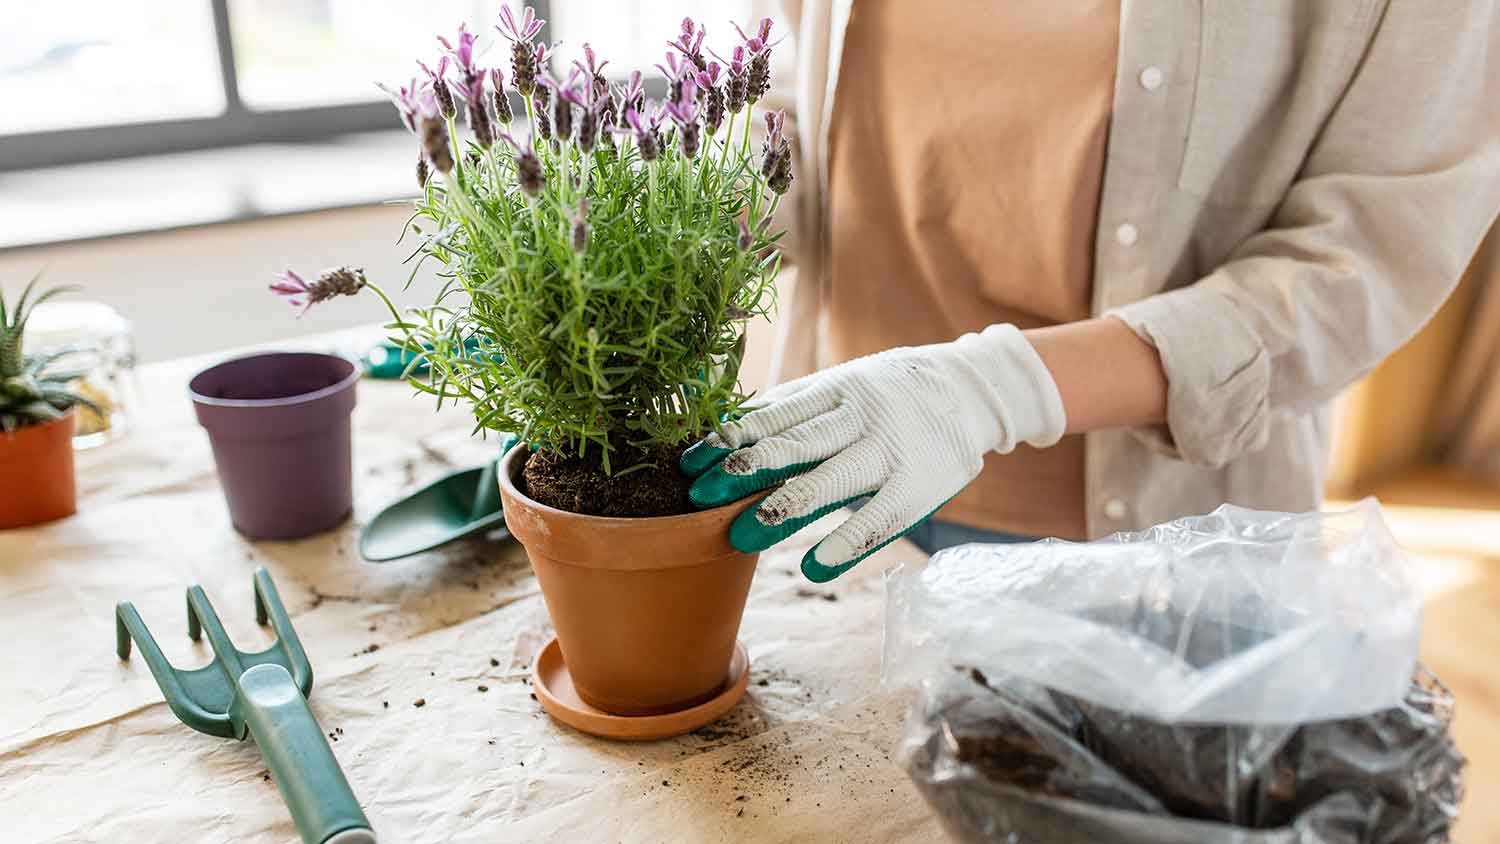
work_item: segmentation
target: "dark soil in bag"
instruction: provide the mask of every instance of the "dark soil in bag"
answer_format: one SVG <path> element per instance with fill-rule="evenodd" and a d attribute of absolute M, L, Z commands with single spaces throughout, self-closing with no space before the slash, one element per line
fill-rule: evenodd
<path fill-rule="evenodd" d="M 1451 740 L 1452 697 L 1426 669 L 1419 669 L 1401 706 L 1358 717 L 1278 726 L 1168 724 L 1101 707 L 1060 692 L 963 668 L 947 684 L 926 693 L 908 729 L 905 759 L 909 772 L 951 832 L 964 841 L 1022 844 L 1075 840 L 1080 828 L 1110 830 L 1110 841 L 1315 842 L 1322 844 L 1443 844 L 1462 798 L 1463 758 Z M 1267 830 L 1264 836 L 1239 837 L 1249 830 Z"/>
<path fill-rule="evenodd" d="M 522 472 L 521 490 L 535 501 L 554 508 L 580 514 L 614 517 L 641 517 L 678 515 L 696 511 L 687 494 L 692 482 L 679 471 L 678 461 L 687 444 L 663 445 L 642 448 L 619 442 L 611 456 L 612 474 L 605 474 L 602 464 L 602 450 L 593 446 L 583 458 L 543 449 L 531 453 Z M 621 471 L 642 464 L 643 468 Z"/>

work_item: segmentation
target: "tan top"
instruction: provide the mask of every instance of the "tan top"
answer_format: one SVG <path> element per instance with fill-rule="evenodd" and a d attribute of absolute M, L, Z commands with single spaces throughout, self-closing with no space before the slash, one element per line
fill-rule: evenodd
<path fill-rule="evenodd" d="M 1094 432 L 1086 436 L 1084 500 L 1088 535 L 1097 536 L 1210 510 L 1222 501 L 1266 509 L 1311 510 L 1320 504 L 1331 399 L 1410 337 L 1447 297 L 1500 205 L 1500 0 L 1359 0 L 1289 3 L 1206 3 L 1199 0 L 1121 0 L 1116 78 L 1094 252 L 1093 314 L 1115 313 L 1159 350 L 1169 382 L 1167 426 Z M 794 95 L 792 126 L 798 139 L 795 195 L 784 200 L 794 272 L 783 295 L 773 378 L 792 377 L 831 360 L 819 323 L 828 318 L 829 138 L 834 101 L 849 93 L 839 66 L 852 0 L 783 0 L 797 50 Z M 976 18 L 946 33 L 955 43 L 980 26 Z M 995 221 L 996 237 L 1006 234 L 1011 221 Z M 877 4 L 860 0 L 854 12 Z"/>
<path fill-rule="evenodd" d="M 927 2 L 869 2 L 853 8 L 845 37 L 840 89 L 829 132 L 829 259 L 826 295 L 829 352 L 836 362 L 894 347 L 936 343 L 1004 321 L 1028 328 L 1085 319 L 1090 315 L 1094 237 L 1117 52 L 1119 0 L 1058 3 L 1053 0 L 931 0 Z M 1079 539 L 1085 535 L 1083 437 L 1074 435 L 1043 451 L 1023 445 L 1009 455 L 990 454 L 982 474 L 940 512 L 937 517 L 987 529 Z"/>

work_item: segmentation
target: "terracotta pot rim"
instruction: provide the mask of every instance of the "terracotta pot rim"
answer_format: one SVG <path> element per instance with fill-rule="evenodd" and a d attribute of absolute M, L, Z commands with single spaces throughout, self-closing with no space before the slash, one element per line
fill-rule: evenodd
<path fill-rule="evenodd" d="M 20 437 L 29 435 L 33 432 L 45 431 L 48 427 L 65 424 L 77 414 L 77 405 L 71 405 L 62 415 L 54 419 L 35 424 L 25 425 L 9 432 L 0 431 L 0 439 L 8 443 L 12 442 Z"/>
<path fill-rule="evenodd" d="M 348 388 L 361 378 L 361 369 L 355 362 L 343 355 L 320 352 L 289 350 L 251 353 L 217 362 L 194 375 L 188 386 L 190 397 L 194 403 L 211 407 L 238 408 L 258 408 L 287 407 L 312 402 L 338 393 Z M 200 379 L 219 368 L 248 360 L 279 356 L 305 356 L 335 359 L 349 366 L 349 373 L 331 385 L 312 391 L 284 397 L 261 399 L 229 399 L 205 395 L 196 386 Z"/>
<path fill-rule="evenodd" d="M 625 526 L 629 525 L 659 527 L 685 526 L 693 522 L 703 521 L 707 515 L 726 508 L 744 508 L 743 500 L 687 513 L 665 516 L 624 517 L 583 514 L 552 507 L 530 498 L 514 482 L 514 476 L 521 471 L 523 465 L 517 465 L 518 455 L 529 455 L 530 447 L 524 443 L 517 443 L 502 457 L 498 474 L 501 487 L 514 498 L 551 520 L 560 521 L 585 522 L 595 525 Z"/>

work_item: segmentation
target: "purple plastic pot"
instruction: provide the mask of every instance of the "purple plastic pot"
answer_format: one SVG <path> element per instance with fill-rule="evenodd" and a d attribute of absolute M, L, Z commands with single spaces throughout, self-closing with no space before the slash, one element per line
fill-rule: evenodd
<path fill-rule="evenodd" d="M 198 420 L 208 432 L 218 472 L 235 528 L 250 539 L 292 539 L 324 531 L 345 520 L 352 508 L 352 491 L 350 414 L 355 405 L 358 371 L 353 363 L 339 356 L 314 353 L 266 353 L 227 361 L 200 372 L 188 384 Z"/>

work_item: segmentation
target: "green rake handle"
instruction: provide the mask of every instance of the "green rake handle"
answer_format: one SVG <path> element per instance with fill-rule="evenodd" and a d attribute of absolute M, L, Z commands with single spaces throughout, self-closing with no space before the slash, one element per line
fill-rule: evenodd
<path fill-rule="evenodd" d="M 288 671 L 276 664 L 260 664 L 247 669 L 240 677 L 238 696 L 233 705 L 257 743 L 305 844 L 375 844 L 376 838 L 315 717 Z"/>

